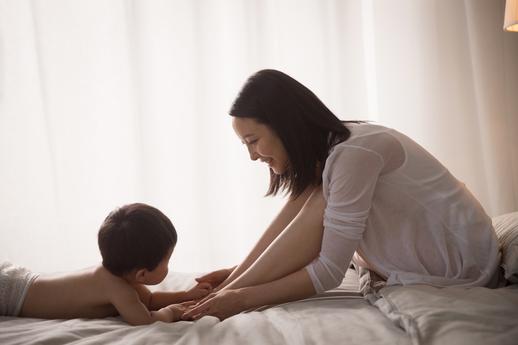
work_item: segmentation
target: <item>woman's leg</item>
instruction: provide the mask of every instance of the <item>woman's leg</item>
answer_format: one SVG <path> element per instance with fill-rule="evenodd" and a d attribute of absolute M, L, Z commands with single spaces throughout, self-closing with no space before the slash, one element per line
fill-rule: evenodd
<path fill-rule="evenodd" d="M 227 289 L 233 289 L 262 284 L 278 279 L 296 271 L 304 267 L 312 261 L 317 256 L 320 251 L 323 231 L 323 216 L 326 203 L 323 197 L 321 188 L 316 188 L 308 199 L 298 214 L 293 220 L 248 269 L 224 288 Z"/>

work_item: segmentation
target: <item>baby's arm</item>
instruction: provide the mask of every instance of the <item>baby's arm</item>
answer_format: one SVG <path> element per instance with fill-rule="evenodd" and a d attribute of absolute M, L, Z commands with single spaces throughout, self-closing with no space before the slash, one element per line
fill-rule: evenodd
<path fill-rule="evenodd" d="M 210 283 L 199 283 L 194 287 L 186 291 L 175 291 L 177 292 L 161 291 L 151 292 L 145 285 L 138 285 L 134 286 L 143 304 L 150 310 L 154 311 L 170 305 L 193 300 L 198 300 L 204 297 L 210 293 L 212 289 Z"/>
<path fill-rule="evenodd" d="M 111 302 L 117 310 L 122 318 L 128 323 L 132 325 L 143 325 L 152 323 L 156 321 L 171 322 L 178 321 L 183 312 L 183 308 L 181 306 L 171 305 L 166 306 L 156 311 L 150 311 L 142 301 L 139 296 L 139 293 L 130 286 L 125 286 L 125 287 L 114 293 Z"/>
<path fill-rule="evenodd" d="M 180 303 L 193 300 L 198 300 L 204 297 L 209 294 L 212 290 L 211 284 L 206 283 L 201 283 L 187 291 L 167 292 L 158 291 L 150 293 L 149 303 L 148 306 L 150 310 L 157 310 L 166 306 L 173 304 Z"/>

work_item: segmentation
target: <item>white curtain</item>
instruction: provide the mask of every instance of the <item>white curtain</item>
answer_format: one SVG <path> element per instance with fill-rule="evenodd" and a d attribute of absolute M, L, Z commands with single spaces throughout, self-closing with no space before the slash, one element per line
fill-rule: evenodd
<path fill-rule="evenodd" d="M 138 201 L 155 205 L 170 217 L 180 237 L 170 268 L 177 271 L 202 271 L 236 264 L 250 249 L 284 201 L 282 197 L 262 198 L 269 182 L 266 166 L 249 161 L 246 150 L 232 132 L 228 110 L 245 78 L 261 68 L 276 68 L 288 73 L 312 89 L 340 118 L 371 120 L 401 130 L 427 148 L 473 191 L 491 216 L 518 209 L 518 34 L 502 32 L 504 0 L 286 0 L 182 1 L 164 0 L 0 0 L 0 258 L 44 272 L 67 270 L 99 263 L 96 233 L 106 214 L 116 206 Z"/>

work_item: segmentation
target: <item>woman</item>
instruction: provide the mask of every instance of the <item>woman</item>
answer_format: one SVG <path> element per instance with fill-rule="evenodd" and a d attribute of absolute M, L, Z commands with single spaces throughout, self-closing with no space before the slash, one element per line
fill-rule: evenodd
<path fill-rule="evenodd" d="M 251 308 L 301 299 L 335 287 L 340 284 L 351 261 L 373 271 L 386 280 L 388 285 L 421 283 L 439 286 L 488 286 L 496 274 L 499 258 L 497 240 L 489 218 L 473 195 L 431 155 L 408 137 L 394 130 L 373 124 L 340 121 L 310 90 L 284 73 L 273 70 L 263 70 L 250 77 L 237 98 L 230 112 L 236 134 L 247 147 L 251 159 L 264 161 L 270 167 L 270 184 L 268 195 L 274 195 L 280 191 L 287 191 L 291 197 L 244 261 L 235 268 L 216 271 L 197 279 L 201 282 L 210 282 L 216 290 L 184 315 L 184 319 L 197 319 L 207 314 L 222 319 Z"/>

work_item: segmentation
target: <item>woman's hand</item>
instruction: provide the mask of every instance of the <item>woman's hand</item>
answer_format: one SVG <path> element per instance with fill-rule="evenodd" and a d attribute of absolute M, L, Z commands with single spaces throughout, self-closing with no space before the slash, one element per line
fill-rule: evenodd
<path fill-rule="evenodd" d="M 237 289 L 235 290 L 222 290 L 216 293 L 211 294 L 198 304 L 193 306 L 189 307 L 182 317 L 183 320 L 196 320 L 206 315 L 214 316 L 221 320 L 222 320 L 239 313 L 247 309 L 245 302 L 243 291 L 242 289 Z"/>
<path fill-rule="evenodd" d="M 222 269 L 215 271 L 209 273 L 194 279 L 199 283 L 209 283 L 212 287 L 213 289 L 218 287 L 234 270 L 236 267 L 235 265 L 234 267 L 226 269 Z"/>
<path fill-rule="evenodd" d="M 199 300 L 211 293 L 213 289 L 210 283 L 205 282 L 201 282 L 186 292 L 187 299 L 192 300 Z"/>
<path fill-rule="evenodd" d="M 194 306 L 196 302 L 192 301 L 188 301 L 182 303 L 176 304 L 172 304 L 166 307 L 162 308 L 159 312 L 163 312 L 164 311 L 166 312 L 168 316 L 166 322 L 174 322 L 182 320 L 182 317 L 185 312 L 189 310 L 189 307 L 193 307 Z"/>

